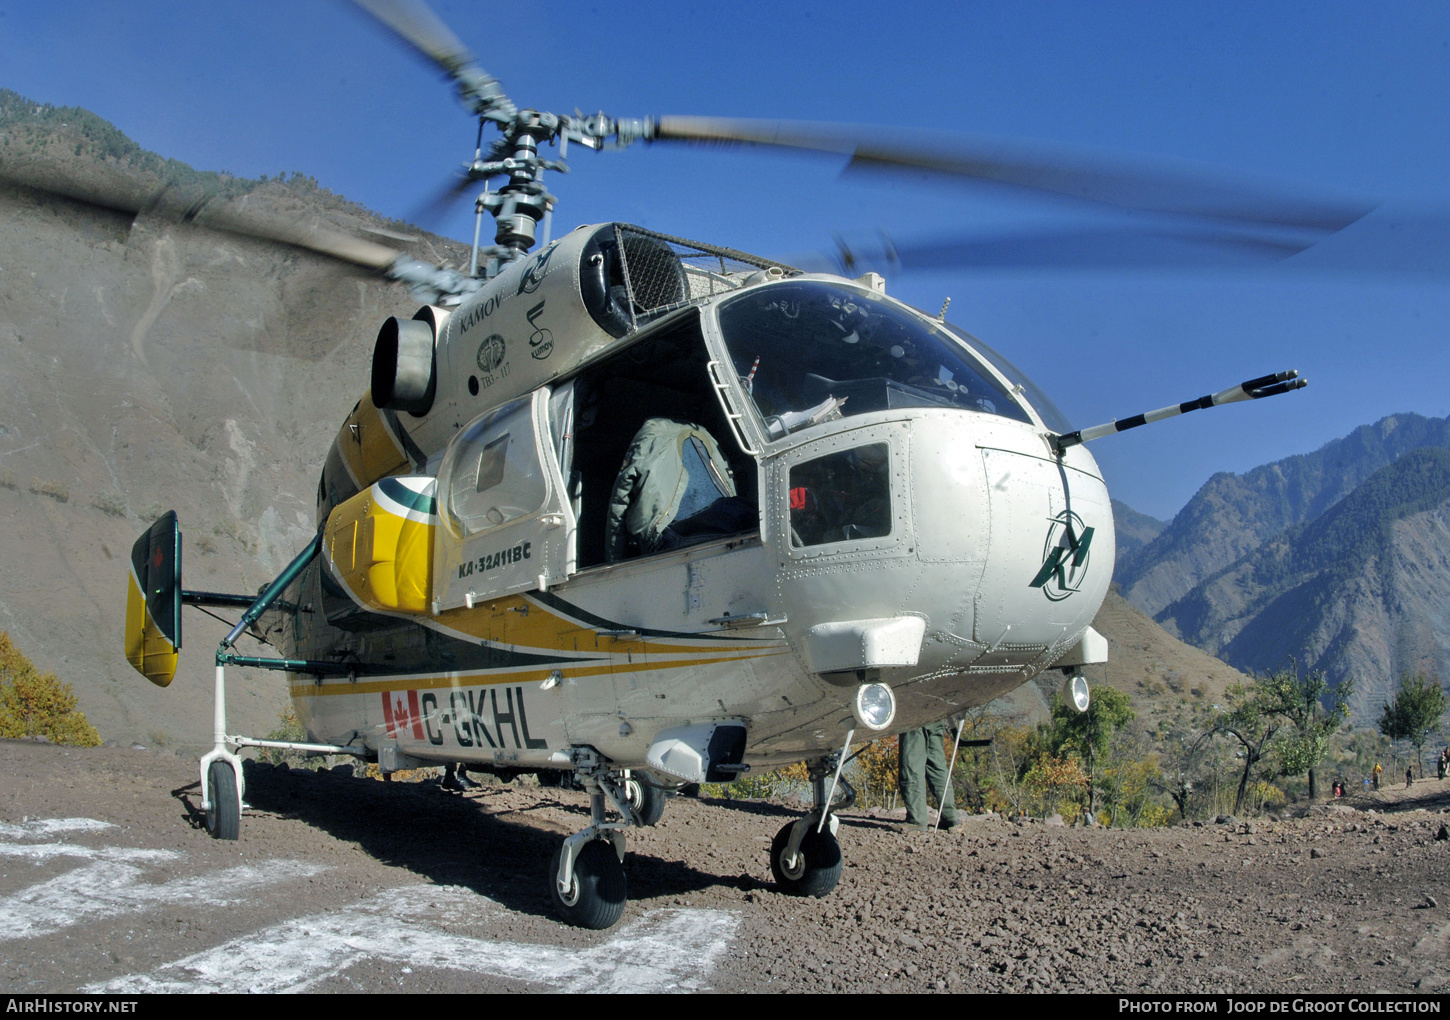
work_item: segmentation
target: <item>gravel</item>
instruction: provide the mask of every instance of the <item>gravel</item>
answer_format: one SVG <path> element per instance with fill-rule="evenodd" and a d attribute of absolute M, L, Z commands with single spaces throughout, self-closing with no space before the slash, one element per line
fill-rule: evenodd
<path fill-rule="evenodd" d="M 150 969 L 301 916 L 342 910 L 382 891 L 435 886 L 442 901 L 470 894 L 486 911 L 439 910 L 438 924 L 457 936 L 587 951 L 639 923 L 680 911 L 720 920 L 729 947 L 679 986 L 723 991 L 1223 992 L 1437 992 L 1450 986 L 1450 920 L 1440 902 L 1450 871 L 1450 844 L 1438 837 L 1450 812 L 1450 783 L 1432 780 L 1348 802 L 1323 803 L 1292 817 L 1194 823 L 1152 830 L 1087 829 L 970 815 L 952 832 L 908 832 L 884 812 L 850 811 L 841 818 L 842 881 L 819 901 L 782 895 L 770 879 L 769 846 L 776 831 L 800 812 L 783 804 L 671 798 L 658 827 L 629 833 L 626 862 L 630 901 L 616 929 L 591 933 L 560 925 L 553 915 L 544 873 L 561 837 L 588 824 L 583 793 L 492 781 L 465 795 L 445 793 L 434 783 L 381 783 L 348 774 L 250 765 L 240 841 L 210 840 L 201 824 L 196 763 L 153 751 L 68 748 L 0 740 L 0 819 L 13 832 L 39 818 L 90 818 L 117 828 L 60 836 L 91 853 L 172 853 L 166 875 L 126 879 L 152 886 L 243 864 L 285 860 L 318 865 L 314 876 L 260 889 L 221 908 L 184 896 L 2 943 L 0 978 L 9 991 L 70 991 Z M 550 986 L 490 974 L 486 952 L 473 968 L 353 962 L 308 987 L 355 991 L 488 991 Z M 62 882 L 75 859 L 29 860 L 14 849 L 0 857 L 0 907 L 40 903 L 44 883 Z"/>

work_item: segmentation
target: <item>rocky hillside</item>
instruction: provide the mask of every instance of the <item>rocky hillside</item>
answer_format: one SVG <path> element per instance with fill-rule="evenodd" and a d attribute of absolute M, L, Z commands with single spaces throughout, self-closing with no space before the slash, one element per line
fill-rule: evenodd
<path fill-rule="evenodd" d="M 1370 477 L 1317 519 L 1290 528 L 1203 582 L 1157 617 L 1171 631 L 1242 669 L 1262 671 L 1282 666 L 1292 656 L 1309 669 L 1323 669 L 1334 683 L 1353 676 L 1358 686 L 1350 709 L 1357 720 L 1370 723 L 1404 671 L 1419 668 L 1450 676 L 1450 450 L 1434 447 L 1411 451 Z"/>
<path fill-rule="evenodd" d="M 0 513 L 9 523 L 0 533 L 0 626 L 40 666 L 72 684 L 87 715 L 105 738 L 151 744 L 196 744 L 209 740 L 211 687 L 208 651 L 222 627 L 191 610 L 182 669 L 171 690 L 156 690 L 132 671 L 121 653 L 128 552 L 138 532 L 165 509 L 176 508 L 185 534 L 187 587 L 254 592 L 313 535 L 314 496 L 321 459 L 346 412 L 368 384 L 369 359 L 378 324 L 387 316 L 417 308 L 405 291 L 308 253 L 58 197 L 39 188 L 71 181 L 106 184 L 121 200 L 167 181 L 179 188 L 218 185 L 275 215 L 325 222 L 357 232 L 395 227 L 306 180 L 230 181 L 145 153 L 108 124 L 83 111 L 51 109 L 0 93 L 0 163 L 9 179 L 33 180 L 38 187 L 0 186 Z M 230 700 L 236 729 L 272 729 L 284 695 L 279 675 L 262 673 Z M 428 256 L 427 241 L 412 248 Z"/>
<path fill-rule="evenodd" d="M 1316 519 L 1373 474 L 1410 450 L 1431 446 L 1450 447 L 1450 418 L 1427 418 L 1414 414 L 1397 414 L 1368 425 L 1309 454 L 1298 455 L 1256 468 L 1242 475 L 1216 473 L 1161 533 L 1135 552 L 1123 551 L 1114 574 L 1127 600 L 1153 616 L 1212 575 L 1286 529 Z"/>

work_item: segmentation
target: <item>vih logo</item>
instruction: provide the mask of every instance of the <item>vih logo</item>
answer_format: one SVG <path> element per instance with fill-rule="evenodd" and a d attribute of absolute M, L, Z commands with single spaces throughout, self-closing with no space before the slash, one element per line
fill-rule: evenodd
<path fill-rule="evenodd" d="M 1045 542 L 1042 565 L 1029 586 L 1041 589 L 1050 601 L 1062 601 L 1081 588 L 1087 573 L 1094 528 L 1085 526 L 1080 517 L 1071 511 L 1064 511 L 1051 519 Z"/>

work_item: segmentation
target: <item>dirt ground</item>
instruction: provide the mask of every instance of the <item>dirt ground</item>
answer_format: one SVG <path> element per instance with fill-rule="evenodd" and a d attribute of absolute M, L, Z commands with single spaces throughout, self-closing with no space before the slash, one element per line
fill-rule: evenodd
<path fill-rule="evenodd" d="M 672 798 L 658 827 L 629 834 L 629 904 L 619 925 L 600 933 L 562 926 L 552 915 L 545 873 L 560 838 L 588 823 L 583 793 L 493 782 L 463 796 L 428 783 L 383 783 L 346 774 L 250 765 L 240 841 L 212 841 L 201 824 L 196 764 L 167 753 L 0 741 L 0 985 L 11 991 L 704 991 L 1394 992 L 1444 995 L 1450 983 L 1450 783 L 1432 779 L 1314 808 L 1300 817 L 1186 825 L 1156 830 L 1077 829 L 979 816 L 943 833 L 904 833 L 888 818 L 847 811 L 839 832 L 846 865 L 839 888 L 819 901 L 776 893 L 767 860 L 771 838 L 796 812 L 780 805 Z"/>

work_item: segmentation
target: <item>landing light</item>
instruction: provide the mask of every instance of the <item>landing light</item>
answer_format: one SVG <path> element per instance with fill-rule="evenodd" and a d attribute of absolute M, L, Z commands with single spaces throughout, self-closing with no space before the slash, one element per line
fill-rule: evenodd
<path fill-rule="evenodd" d="M 896 705 L 893 693 L 887 685 L 879 683 L 862 684 L 858 689 L 852 703 L 853 713 L 858 723 L 865 728 L 875 731 L 883 730 L 888 727 L 894 718 Z"/>
<path fill-rule="evenodd" d="M 1090 704 L 1090 695 L 1088 682 L 1084 676 L 1080 674 L 1070 675 L 1065 681 L 1062 690 L 1062 694 L 1065 700 L 1079 713 L 1086 712 Z"/>

